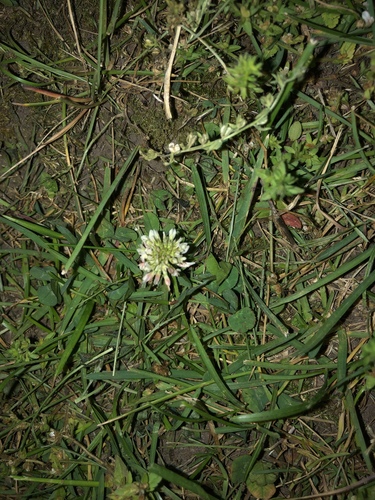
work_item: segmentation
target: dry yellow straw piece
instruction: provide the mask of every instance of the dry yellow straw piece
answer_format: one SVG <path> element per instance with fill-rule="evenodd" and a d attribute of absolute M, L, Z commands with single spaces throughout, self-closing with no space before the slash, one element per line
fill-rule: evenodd
<path fill-rule="evenodd" d="M 181 31 L 181 25 L 177 25 L 173 46 L 172 49 L 167 68 L 165 73 L 164 82 L 164 108 L 167 120 L 172 120 L 172 115 L 170 105 L 170 89 L 171 85 L 170 80 L 171 77 L 173 64 L 175 56 L 180 35 Z"/>

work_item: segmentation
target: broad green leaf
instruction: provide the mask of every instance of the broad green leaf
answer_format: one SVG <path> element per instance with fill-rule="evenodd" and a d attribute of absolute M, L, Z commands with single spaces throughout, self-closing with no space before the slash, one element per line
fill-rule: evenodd
<path fill-rule="evenodd" d="M 274 484 L 277 479 L 277 474 L 271 471 L 271 465 L 267 463 L 263 462 L 257 462 L 250 473 L 246 483 L 250 493 L 255 497 L 262 500 L 269 500 L 276 493 L 276 488 Z"/>
<path fill-rule="evenodd" d="M 234 312 L 238 310 L 239 304 L 239 299 L 237 295 L 234 291 L 229 289 L 225 289 L 222 293 L 224 299 L 228 304 L 230 307 L 230 312 L 234 313 Z M 219 293 L 221 293 L 220 290 Z"/>
<path fill-rule="evenodd" d="M 160 155 L 160 153 L 152 149 L 140 149 L 140 153 L 141 157 L 147 161 L 151 161 L 159 157 Z"/>
<path fill-rule="evenodd" d="M 58 303 L 58 298 L 56 294 L 54 292 L 50 283 L 46 285 L 40 286 L 38 289 L 38 297 L 40 302 L 45 305 L 52 307 L 56 306 Z"/>
<path fill-rule="evenodd" d="M 144 221 L 145 233 L 147 236 L 151 230 L 161 231 L 160 230 L 160 222 L 158 216 L 153 212 L 145 212 L 143 216 Z"/>
<path fill-rule="evenodd" d="M 241 390 L 243 399 L 247 406 L 247 409 L 255 413 L 258 412 L 262 412 L 266 406 L 269 402 L 269 398 L 268 398 L 264 387 L 260 386 L 261 387 L 255 387 L 245 388 Z"/>
<path fill-rule="evenodd" d="M 222 293 L 226 290 L 233 290 L 233 288 L 237 285 L 239 277 L 239 273 L 238 269 L 234 266 L 229 265 L 231 268 L 229 273 L 222 282 L 219 287 L 218 292 L 218 293 Z"/>
<path fill-rule="evenodd" d="M 232 473 L 231 474 L 231 479 L 234 485 L 239 485 L 245 481 L 248 468 L 252 458 L 248 455 L 242 455 L 235 458 L 232 463 L 231 468 Z"/>
<path fill-rule="evenodd" d="M 137 240 L 138 236 L 137 232 L 134 230 L 130 228 L 124 227 L 118 227 L 115 232 L 114 239 L 115 239 L 122 242 L 126 242 L 133 241 Z"/>
<path fill-rule="evenodd" d="M 355 51 L 356 47 L 356 44 L 351 42 L 344 42 L 341 47 L 340 50 L 341 57 L 344 63 L 348 63 L 351 62 L 354 56 Z"/>
<path fill-rule="evenodd" d="M 169 468 L 164 467 L 154 464 L 149 467 L 149 472 L 155 474 L 160 477 L 166 481 L 185 489 L 193 493 L 201 500 L 217 500 L 217 497 L 210 494 L 199 484 L 197 482 L 187 478 L 179 473 L 174 471 Z"/>
<path fill-rule="evenodd" d="M 141 490 L 140 483 L 134 482 L 118 488 L 107 496 L 111 500 L 135 500 L 140 498 Z"/>
<path fill-rule="evenodd" d="M 111 239 L 114 237 L 115 231 L 113 225 L 110 221 L 105 218 L 103 218 L 100 222 L 100 223 L 96 231 L 97 233 L 101 239 Z"/>
<path fill-rule="evenodd" d="M 297 140 L 301 137 L 302 133 L 302 127 L 301 122 L 297 121 L 295 121 L 291 126 L 289 129 L 288 133 L 289 139 L 293 141 Z"/>
<path fill-rule="evenodd" d="M 41 185 L 46 191 L 47 194 L 50 199 L 53 199 L 57 193 L 59 188 L 58 189 L 58 184 L 56 180 L 51 177 L 45 170 L 41 175 L 40 179 Z"/>
<path fill-rule="evenodd" d="M 228 275 L 231 269 L 232 265 L 228 263 L 224 262 L 219 263 L 212 253 L 207 257 L 206 262 L 206 268 L 208 272 L 215 276 L 217 285 L 223 281 Z"/>
<path fill-rule="evenodd" d="M 130 471 L 129 471 L 124 463 L 118 455 L 116 455 L 115 460 L 115 464 L 113 476 L 113 480 L 116 486 L 120 487 L 121 486 L 128 483 L 132 483 L 132 475 Z"/>
<path fill-rule="evenodd" d="M 162 189 L 157 189 L 159 190 L 152 191 L 151 194 L 152 199 L 155 206 L 158 210 L 165 210 L 166 206 L 165 202 L 169 199 L 171 198 L 171 193 L 166 190 Z"/>
<path fill-rule="evenodd" d="M 43 281 L 50 281 L 54 276 L 57 277 L 57 272 L 55 268 L 51 266 L 48 266 L 40 267 L 35 266 L 30 269 L 30 276 L 34 278 Z"/>
<path fill-rule="evenodd" d="M 333 11 L 328 11 L 328 10 L 322 13 L 322 18 L 325 24 L 328 28 L 335 28 L 338 24 L 340 20 L 340 14 Z"/>
<path fill-rule="evenodd" d="M 107 294 L 109 299 L 114 300 L 122 300 L 124 301 L 128 299 L 131 294 L 135 291 L 134 284 L 132 279 L 130 279 L 120 286 L 116 287 L 113 287 Z"/>
<path fill-rule="evenodd" d="M 155 473 L 151 472 L 148 475 L 148 490 L 152 492 L 152 491 L 156 490 L 155 489 L 162 479 L 162 477 Z"/>
<path fill-rule="evenodd" d="M 256 319 L 253 311 L 248 307 L 243 307 L 237 312 L 230 317 L 229 316 L 228 322 L 229 326 L 235 331 L 239 333 L 245 333 L 249 331 L 254 327 Z"/>

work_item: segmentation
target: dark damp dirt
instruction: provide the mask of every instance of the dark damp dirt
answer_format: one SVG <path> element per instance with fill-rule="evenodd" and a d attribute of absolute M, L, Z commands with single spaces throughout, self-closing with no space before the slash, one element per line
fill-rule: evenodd
<path fill-rule="evenodd" d="M 4 43 L 2 54 L 2 66 L 4 70 L 0 75 L 1 97 L 0 133 L 2 152 L 0 159 L 0 175 L 5 174 L 6 180 L 1 186 L 1 193 L 14 210 L 31 211 L 35 208 L 45 214 L 57 216 L 71 206 L 72 213 L 77 210 L 71 198 L 72 170 L 79 171 L 79 178 L 74 178 L 82 201 L 82 210 L 93 210 L 98 188 L 102 181 L 106 167 L 118 169 L 134 146 L 139 146 L 146 151 L 150 149 L 167 153 L 170 142 L 182 143 L 191 129 L 196 129 L 197 105 L 205 94 L 214 102 L 225 96 L 225 89 L 222 83 L 212 80 L 211 75 L 204 75 L 199 83 L 177 83 L 181 98 L 170 103 L 176 119 L 168 122 L 159 96 L 161 81 L 157 77 L 145 76 L 134 82 L 130 79 L 111 77 L 96 90 L 85 81 L 85 75 L 92 70 L 86 58 L 94 58 L 98 24 L 98 3 L 87 0 L 74 5 L 74 13 L 70 13 L 66 3 L 48 2 L 43 6 L 37 2 L 21 2 L 21 7 L 0 7 L 0 38 Z M 99 105 L 86 113 L 69 132 L 65 139 L 54 139 L 52 147 L 44 148 L 36 155 L 30 154 L 69 124 L 69 113 L 77 112 L 76 107 L 68 106 L 66 123 L 63 119 L 61 104 L 49 96 L 34 92 L 24 85 L 25 81 L 43 85 L 47 90 L 74 97 L 82 95 L 93 98 Z M 138 56 L 141 50 L 139 37 L 143 34 L 131 35 L 124 27 L 110 39 L 113 46 L 113 59 L 108 66 L 119 68 Z M 50 85 L 46 85 L 45 74 L 34 68 L 16 64 L 12 48 L 45 64 L 59 60 L 58 68 L 83 77 L 83 81 L 56 79 L 52 74 Z M 140 178 L 146 192 L 155 187 L 165 187 L 165 169 L 161 158 L 140 160 L 141 173 Z M 159 53 L 148 61 L 152 71 L 166 67 L 166 55 Z M 93 112 L 97 116 L 90 144 L 86 144 L 87 132 Z M 19 162 L 19 166 L 8 176 L 5 171 Z M 75 34 L 71 17 L 79 31 Z"/>

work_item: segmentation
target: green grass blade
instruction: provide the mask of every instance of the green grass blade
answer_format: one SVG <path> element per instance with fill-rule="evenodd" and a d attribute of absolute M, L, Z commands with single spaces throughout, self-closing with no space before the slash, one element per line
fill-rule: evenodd
<path fill-rule="evenodd" d="M 42 226 L 25 221 L 21 219 L 17 219 L 5 215 L 0 217 L 0 221 L 12 227 L 29 238 L 38 246 L 45 249 L 53 259 L 54 258 L 65 265 L 68 261 L 68 257 L 55 250 L 55 244 L 46 240 L 33 232 L 27 227 L 34 227 L 35 230 L 42 233 L 50 234 L 50 230 L 45 228 Z M 107 284 L 108 281 L 82 266 L 78 266 L 77 271 L 89 279 Z M 53 230 L 52 234 L 56 234 Z"/>
<path fill-rule="evenodd" d="M 322 343 L 324 339 L 339 322 L 343 318 L 346 313 L 368 288 L 372 286 L 375 281 L 375 270 L 354 290 L 350 296 L 346 298 L 338 309 L 334 311 L 328 319 L 326 319 L 321 327 L 305 345 L 302 349 L 300 349 L 301 354 L 305 354 L 311 351 Z"/>
<path fill-rule="evenodd" d="M 63 371 L 72 353 L 77 345 L 90 317 L 94 307 L 94 301 L 88 301 L 84 307 L 82 312 L 78 311 L 81 315 L 78 323 L 76 328 L 71 334 L 66 347 L 58 364 L 55 371 L 55 379 Z"/>
<path fill-rule="evenodd" d="M 17 61 L 21 66 L 23 62 L 24 63 L 30 64 L 34 70 L 40 70 L 48 74 L 52 74 L 58 77 L 62 78 L 66 80 L 72 80 L 76 79 L 85 82 L 87 81 L 86 77 L 79 76 L 76 74 L 69 73 L 63 70 L 48 65 L 37 60 L 6 44 L 0 41 L 0 47 L 5 53 L 10 51 L 14 53 L 17 59 L 16 63 Z"/>
<path fill-rule="evenodd" d="M 80 253 L 87 239 L 95 224 L 101 215 L 110 198 L 119 185 L 138 153 L 138 148 L 135 148 L 129 157 L 126 161 L 114 180 L 108 190 L 104 195 L 98 207 L 88 223 L 84 232 L 71 255 L 65 265 L 65 273 L 67 273 L 70 269 Z"/>
<path fill-rule="evenodd" d="M 192 168 L 192 178 L 195 188 L 202 218 L 203 225 L 206 242 L 207 248 L 210 248 L 212 239 L 211 236 L 211 230 L 210 219 L 208 211 L 208 205 L 207 194 L 197 167 L 194 163 L 191 168 Z"/>
<path fill-rule="evenodd" d="M 242 415 L 235 416 L 230 420 L 234 423 L 243 424 L 250 424 L 268 422 L 274 420 L 286 419 L 302 415 L 313 408 L 323 400 L 326 395 L 327 385 L 326 381 L 319 391 L 311 400 L 304 403 L 297 403 L 284 408 Z"/>
<path fill-rule="evenodd" d="M 273 308 L 288 303 L 293 302 L 302 297 L 337 279 L 351 270 L 356 268 L 363 262 L 370 258 L 370 256 L 374 253 L 375 247 L 371 247 L 353 259 L 339 267 L 337 270 L 329 274 L 325 277 L 297 292 L 286 297 L 284 297 L 274 302 L 272 306 Z"/>
<path fill-rule="evenodd" d="M 221 391 L 224 400 L 228 401 L 238 407 L 240 403 L 239 402 L 227 386 L 219 374 L 217 370 L 214 366 L 203 345 L 194 327 L 191 325 L 190 330 L 194 344 L 205 367 L 209 375 L 213 380 Z"/>
<path fill-rule="evenodd" d="M 199 499 L 204 500 L 219 500 L 219 497 L 212 495 L 208 493 L 196 482 L 189 479 L 178 473 L 166 468 L 156 464 L 154 464 L 149 467 L 149 473 L 154 473 L 161 477 L 165 480 L 181 488 L 188 490 L 197 495 Z"/>
<path fill-rule="evenodd" d="M 363 433 L 362 426 L 358 416 L 356 406 L 354 402 L 353 396 L 351 392 L 347 391 L 345 395 L 346 405 L 348 409 L 350 416 L 351 422 L 355 430 L 355 438 L 360 449 L 369 471 L 374 471 L 374 467 L 372 462 L 372 458 L 370 457 L 365 437 Z"/>
<path fill-rule="evenodd" d="M 13 480 L 20 481 L 40 483 L 48 485 L 72 486 L 75 487 L 99 487 L 99 481 L 88 480 L 70 479 L 46 478 L 42 477 L 20 476 L 10 476 Z"/>

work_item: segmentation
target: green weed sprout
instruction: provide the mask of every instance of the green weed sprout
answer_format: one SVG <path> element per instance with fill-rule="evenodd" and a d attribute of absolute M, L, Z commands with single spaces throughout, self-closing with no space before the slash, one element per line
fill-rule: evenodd
<path fill-rule="evenodd" d="M 228 68 L 228 73 L 224 78 L 224 79 L 228 86 L 229 90 L 235 93 L 239 93 L 242 99 L 246 99 L 252 92 L 259 93 L 264 91 L 258 86 L 258 81 L 262 74 L 261 69 L 261 63 L 256 63 L 256 57 L 247 54 L 239 57 L 236 67 Z"/>
<path fill-rule="evenodd" d="M 163 231 L 163 235 L 162 239 L 156 230 L 151 230 L 148 236 L 145 235 L 141 236 L 142 244 L 137 250 L 140 255 L 141 262 L 139 266 L 141 270 L 146 272 L 143 278 L 143 283 L 152 282 L 157 285 L 162 277 L 169 290 L 171 283 L 169 275 L 178 276 L 181 268 L 186 268 L 192 265 L 194 262 L 186 262 L 185 254 L 189 248 L 188 244 L 182 241 L 182 238 L 176 239 L 176 229 L 171 229 L 167 236 Z"/>
<path fill-rule="evenodd" d="M 262 200 L 270 200 L 283 199 L 288 196 L 294 196 L 303 192 L 304 190 L 294 185 L 295 179 L 287 170 L 285 162 L 281 162 L 272 168 L 272 170 L 260 170 L 259 175 L 263 182 L 264 192 L 262 196 Z"/>

